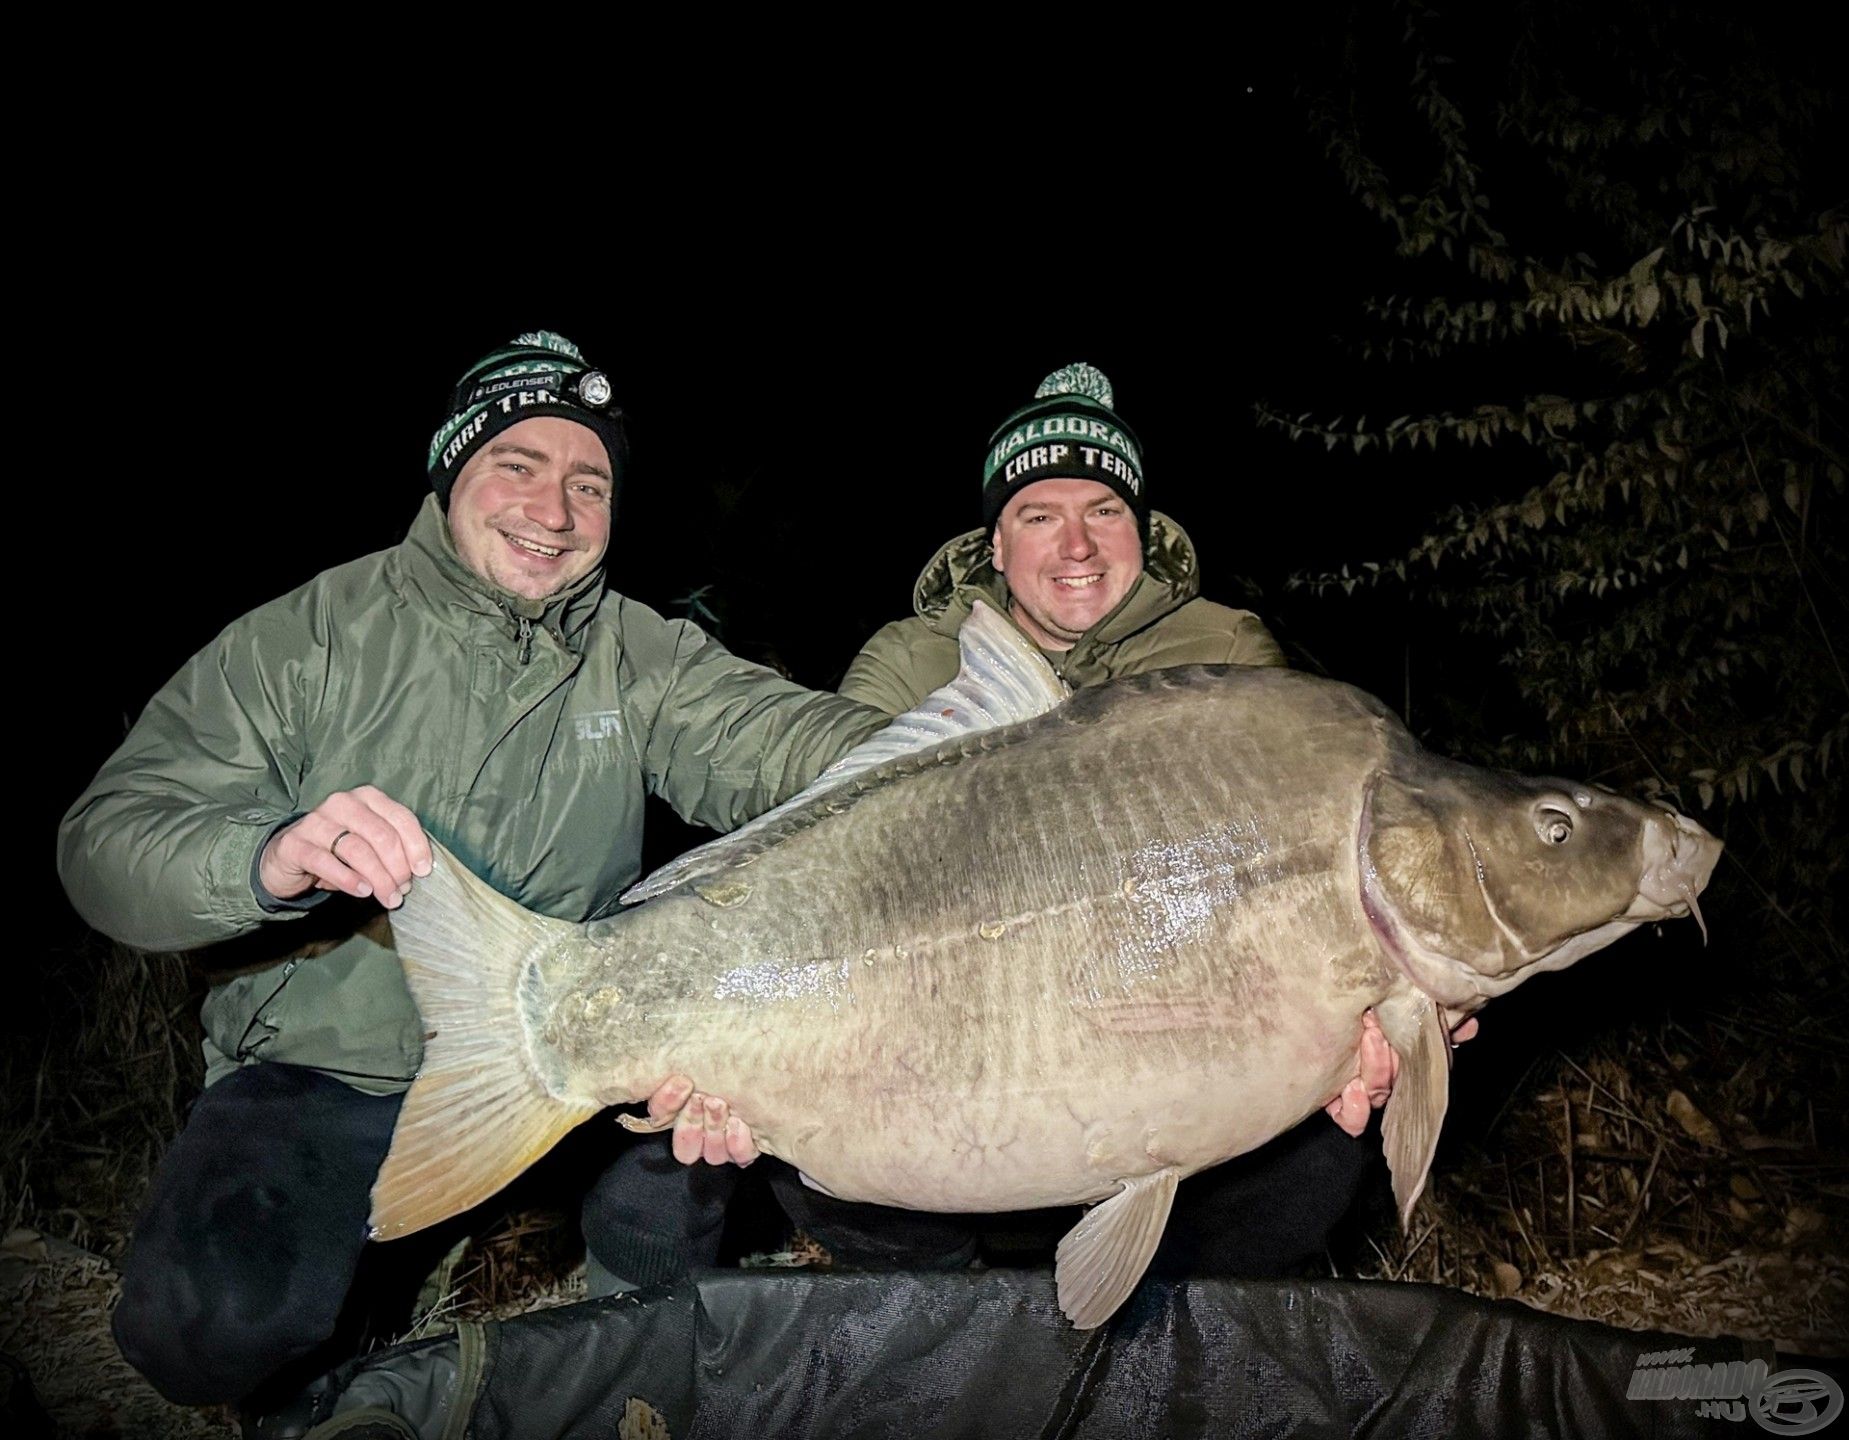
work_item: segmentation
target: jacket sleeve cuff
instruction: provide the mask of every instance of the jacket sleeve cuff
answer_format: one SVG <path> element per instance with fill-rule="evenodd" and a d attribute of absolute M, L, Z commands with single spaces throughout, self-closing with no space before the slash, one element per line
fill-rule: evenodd
<path fill-rule="evenodd" d="M 217 917 L 241 930 L 257 920 L 295 918 L 327 900 L 330 892 L 315 890 L 295 899 L 283 899 L 270 894 L 260 881 L 259 870 L 264 847 L 277 832 L 300 819 L 304 811 L 278 817 L 272 812 L 252 810 L 234 814 L 208 859 L 208 883 Z"/>

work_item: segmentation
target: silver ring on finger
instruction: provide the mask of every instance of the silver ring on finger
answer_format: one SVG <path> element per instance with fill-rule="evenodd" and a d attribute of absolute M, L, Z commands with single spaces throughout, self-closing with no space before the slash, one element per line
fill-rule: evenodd
<path fill-rule="evenodd" d="M 338 856 L 337 847 L 341 840 L 352 833 L 350 828 L 343 828 L 328 845 L 329 850 L 336 860 L 344 865 L 347 863 Z"/>

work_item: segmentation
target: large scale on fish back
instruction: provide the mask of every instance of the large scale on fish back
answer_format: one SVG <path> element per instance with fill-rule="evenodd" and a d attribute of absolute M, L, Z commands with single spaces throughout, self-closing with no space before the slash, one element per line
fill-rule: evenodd
<path fill-rule="evenodd" d="M 667 866 L 624 898 L 649 902 L 586 926 L 525 913 L 442 855 L 393 920 L 398 948 L 430 1038 L 374 1193 L 375 1234 L 405 1234 L 480 1201 L 603 1106 L 636 1102 L 673 1071 L 728 1099 L 764 1148 L 834 1195 L 936 1211 L 989 1211 L 1097 1201 L 1057 1252 L 1060 1305 L 1076 1325 L 1100 1324 L 1135 1287 L 1160 1237 L 1178 1180 L 1275 1137 L 1321 1106 L 1354 1072 L 1363 1011 L 1373 1006 L 1402 1063 L 1383 1133 L 1403 1213 L 1421 1188 L 1446 1104 L 1450 1026 L 1537 970 L 1562 967 L 1647 921 L 1688 913 L 1721 848 L 1692 821 L 1585 785 L 1484 771 L 1427 753 L 1381 704 L 1353 687 L 1273 668 L 1191 667 L 1127 678 L 1071 695 L 1010 625 L 981 605 L 963 629 L 961 674 L 776 812 Z"/>

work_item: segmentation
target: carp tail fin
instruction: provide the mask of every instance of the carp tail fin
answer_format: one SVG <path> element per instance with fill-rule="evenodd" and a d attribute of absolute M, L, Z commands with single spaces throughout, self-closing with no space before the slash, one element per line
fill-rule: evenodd
<path fill-rule="evenodd" d="M 1056 1284 L 1060 1308 L 1077 1329 L 1091 1329 L 1103 1323 L 1126 1300 L 1147 1269 L 1164 1231 L 1178 1185 L 1178 1172 L 1171 1167 L 1124 1182 L 1124 1189 L 1091 1209 L 1060 1242 L 1056 1251 Z"/>
<path fill-rule="evenodd" d="M 1430 998 L 1420 994 L 1416 1006 L 1404 1011 L 1385 1005 L 1376 1010 L 1387 1039 L 1400 1056 L 1400 1068 L 1382 1120 L 1383 1146 L 1391 1174 L 1396 1205 L 1403 1225 L 1409 1224 L 1412 1210 L 1425 1185 L 1448 1104 L 1448 1078 L 1451 1048 L 1439 1008 Z"/>
<path fill-rule="evenodd" d="M 414 881 L 403 906 L 391 916 L 396 948 L 423 1023 L 424 1057 L 394 1126 L 389 1152 L 372 1189 L 371 1237 L 382 1240 L 414 1232 L 473 1206 L 493 1194 L 552 1148 L 563 1135 L 596 1112 L 597 1106 L 553 1095 L 532 1061 L 518 999 L 531 960 L 576 927 L 530 913 L 487 886 L 434 841 L 432 873 Z"/>

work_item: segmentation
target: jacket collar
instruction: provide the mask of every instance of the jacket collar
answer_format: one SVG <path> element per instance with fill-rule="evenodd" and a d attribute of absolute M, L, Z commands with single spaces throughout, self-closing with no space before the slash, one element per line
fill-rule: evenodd
<path fill-rule="evenodd" d="M 1118 642 L 1156 622 L 1200 593 L 1198 556 L 1186 532 L 1165 513 L 1150 512 L 1143 572 L 1118 606 L 1072 647 L 1075 653 Z M 989 531 L 978 529 L 949 539 L 925 566 L 914 587 L 914 610 L 933 632 L 954 637 L 977 597 L 1008 614 L 1009 595 L 1004 577 L 994 569 Z"/>
<path fill-rule="evenodd" d="M 604 570 L 601 563 L 565 590 L 536 601 L 511 594 L 479 576 L 464 563 L 457 552 L 445 513 L 434 494 L 427 496 L 400 549 L 407 579 L 421 590 L 436 608 L 454 604 L 470 614 L 516 623 L 522 619 L 553 630 L 569 640 L 587 625 L 597 609 L 604 590 Z"/>

